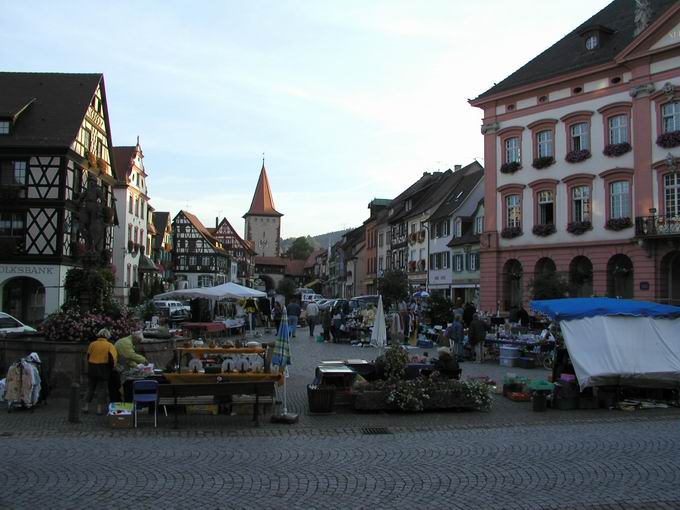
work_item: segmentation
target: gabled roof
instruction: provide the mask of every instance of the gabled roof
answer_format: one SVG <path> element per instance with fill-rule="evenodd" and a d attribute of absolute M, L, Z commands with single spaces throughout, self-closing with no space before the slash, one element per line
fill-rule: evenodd
<path fill-rule="evenodd" d="M 153 225 L 155 226 L 157 233 L 153 240 L 154 245 L 154 249 L 160 249 L 162 245 L 164 235 L 166 227 L 168 223 L 170 214 L 169 212 L 160 212 L 154 211 L 152 217 Z"/>
<path fill-rule="evenodd" d="M 223 248 L 218 247 L 219 241 L 212 234 L 202 223 L 195 215 L 186 211 L 182 210 L 177 214 L 183 214 L 187 219 L 194 227 L 195 229 L 199 231 L 208 242 L 212 245 L 213 249 L 222 253 L 227 253 Z"/>
<path fill-rule="evenodd" d="M 103 75 L 99 73 L 87 74 L 41 73 L 22 73 L 0 72 L 0 117 L 14 119 L 10 136 L 0 136 L 0 147 L 33 147 L 68 148 L 76 138 L 84 117 L 98 86 L 103 83 Z"/>
<path fill-rule="evenodd" d="M 409 215 L 414 206 L 416 206 L 419 200 L 426 194 L 423 192 L 429 189 L 442 177 L 442 172 L 433 172 L 435 173 L 424 172 L 421 177 L 393 200 L 389 208 L 394 211 L 391 217 L 388 213 L 388 222 L 393 223 L 402 219 L 407 215 Z M 405 206 L 405 204 L 410 199 L 415 202 L 407 212 Z"/>
<path fill-rule="evenodd" d="M 259 216 L 283 216 L 283 214 L 279 213 L 275 208 L 272 194 L 265 166 L 263 162 L 260 174 L 250 208 L 248 212 L 243 217 L 254 215 Z"/>
<path fill-rule="evenodd" d="M 127 185 L 128 178 L 132 170 L 134 158 L 136 153 L 137 147 L 135 146 L 117 146 L 113 148 L 113 156 L 117 172 L 117 183 L 120 185 Z"/>
<path fill-rule="evenodd" d="M 465 202 L 472 191 L 478 184 L 484 175 L 484 169 L 476 160 L 474 162 L 453 173 L 457 180 L 450 182 L 451 186 L 446 188 L 446 196 L 438 207 L 432 214 L 428 220 L 431 221 L 446 217 L 453 213 Z"/>
<path fill-rule="evenodd" d="M 617 55 L 635 39 L 635 0 L 615 0 L 549 48 L 509 76 L 473 100 L 473 104 L 497 94 L 569 73 L 612 62 Z M 604 39 L 600 47 L 591 51 L 586 49 L 583 34 L 592 28 L 603 28 L 611 32 Z M 671 6 L 675 3 L 675 0 L 652 0 L 651 4 L 652 10 L 651 24 Z"/>
<path fill-rule="evenodd" d="M 231 231 L 233 235 L 244 250 L 252 252 L 254 254 L 255 252 L 251 247 L 238 233 L 230 223 L 225 216 L 216 227 L 207 229 L 216 236 L 218 231 L 225 224 Z"/>

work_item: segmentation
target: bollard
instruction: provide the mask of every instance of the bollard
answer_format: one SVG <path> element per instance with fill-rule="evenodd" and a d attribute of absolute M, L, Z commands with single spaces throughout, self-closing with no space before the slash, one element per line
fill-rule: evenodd
<path fill-rule="evenodd" d="M 69 400 L 69 404 L 68 421 L 72 423 L 79 423 L 79 417 L 80 385 L 77 383 L 73 383 L 70 389 Z"/>

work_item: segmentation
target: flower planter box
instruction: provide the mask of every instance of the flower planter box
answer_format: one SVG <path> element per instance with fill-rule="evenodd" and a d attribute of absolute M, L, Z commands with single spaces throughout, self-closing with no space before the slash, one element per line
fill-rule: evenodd
<path fill-rule="evenodd" d="M 458 392 L 443 390 L 436 390 L 424 404 L 424 410 L 463 409 L 478 409 L 479 405 L 473 399 Z M 354 409 L 361 411 L 397 411 L 398 409 L 396 405 L 387 401 L 388 392 L 384 391 L 365 391 L 357 394 L 354 401 Z"/>

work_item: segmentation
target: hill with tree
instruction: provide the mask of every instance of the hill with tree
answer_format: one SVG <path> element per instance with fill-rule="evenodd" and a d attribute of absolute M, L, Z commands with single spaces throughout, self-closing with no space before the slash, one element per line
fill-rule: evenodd
<path fill-rule="evenodd" d="M 313 249 L 327 248 L 330 242 L 331 246 L 341 239 L 343 234 L 353 229 L 344 229 L 346 230 L 341 230 L 313 236 L 307 236 L 305 237 Z M 283 253 L 288 251 L 296 240 L 301 238 L 291 237 L 282 240 L 281 248 Z"/>

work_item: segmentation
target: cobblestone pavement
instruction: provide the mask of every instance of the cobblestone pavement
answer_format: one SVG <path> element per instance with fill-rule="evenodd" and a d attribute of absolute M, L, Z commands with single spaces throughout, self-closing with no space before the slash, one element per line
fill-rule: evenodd
<path fill-rule="evenodd" d="M 300 413 L 300 422 L 293 426 L 264 423 L 256 430 L 247 416 L 181 416 L 181 429 L 172 429 L 172 419 L 161 417 L 159 429 L 108 430 L 102 417 L 84 415 L 78 425 L 66 422 L 67 401 L 55 399 L 31 412 L 0 413 L 0 508 L 119 508 L 185 508 L 191 505 L 212 508 L 489 508 L 620 510 L 680 509 L 680 437 L 677 433 L 678 409 L 625 412 L 604 410 L 532 412 L 530 404 L 511 402 L 498 396 L 491 412 L 405 414 L 357 413 L 341 409 L 331 416 L 310 416 L 307 411 L 306 389 L 320 360 L 375 358 L 375 349 L 316 343 L 301 332 L 292 344 L 293 361 L 288 382 L 289 408 Z M 497 366 L 463 363 L 464 375 L 488 375 L 501 382 L 506 370 Z M 514 372 L 541 378 L 543 371 L 509 369 Z M 366 433 L 382 426 L 386 434 L 375 435 Z"/>
<path fill-rule="evenodd" d="M 131 437 L 57 436 L 41 438 L 0 437 L 0 508 L 250 508 L 267 509 L 376 508 L 567 509 L 647 509 L 680 508 L 680 441 L 675 420 L 640 423 L 541 426 L 440 431 L 403 432 L 381 435 L 344 434 L 290 435 L 263 437 Z"/>

